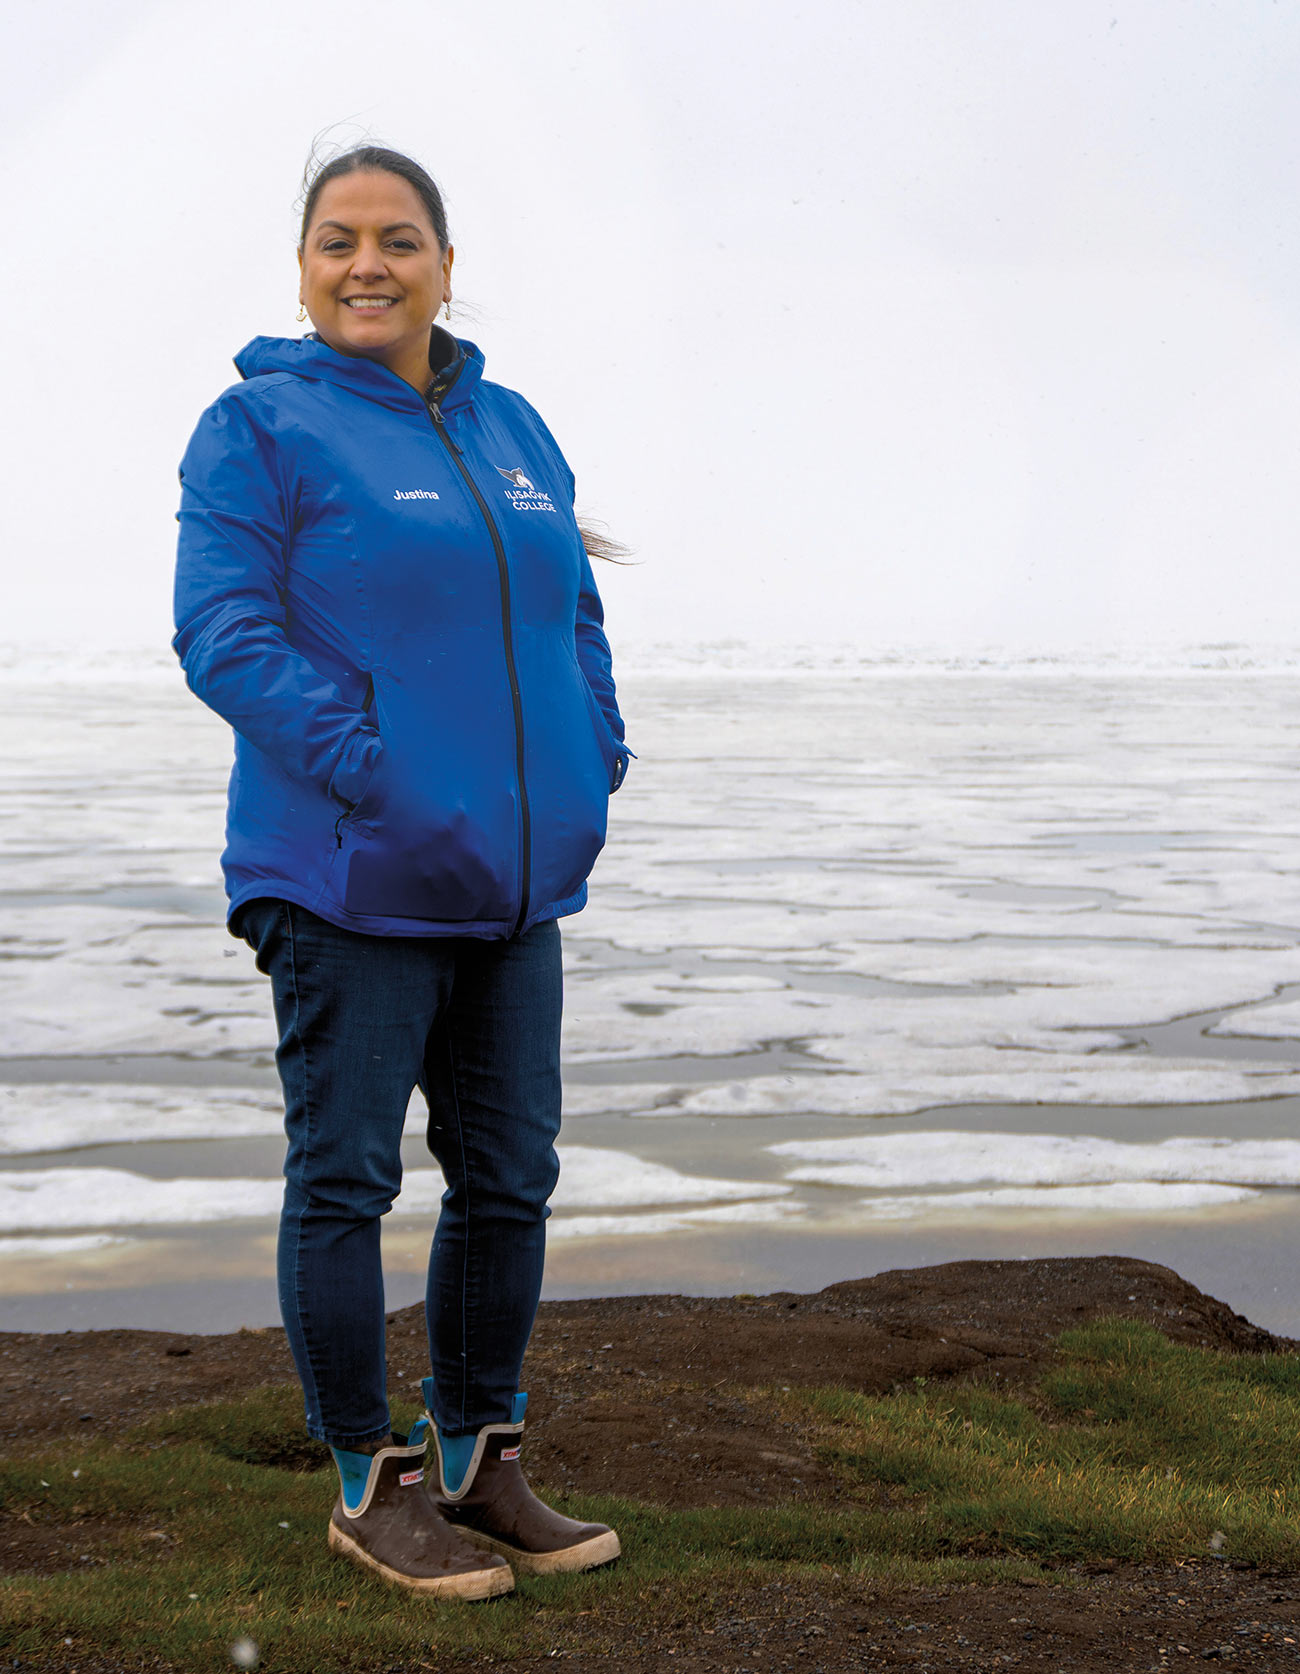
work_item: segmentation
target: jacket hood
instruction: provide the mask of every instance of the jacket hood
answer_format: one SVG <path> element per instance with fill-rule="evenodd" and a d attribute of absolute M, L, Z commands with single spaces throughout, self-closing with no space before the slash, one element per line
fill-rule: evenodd
<path fill-rule="evenodd" d="M 422 395 L 387 367 L 363 357 L 340 354 L 314 333 L 299 339 L 258 336 L 235 356 L 234 365 L 243 379 L 272 374 L 288 374 L 335 384 L 390 408 L 424 410 Z M 439 404 L 448 412 L 468 402 L 484 371 L 484 355 L 473 342 L 457 339 L 435 325 L 430 336 L 430 383 L 435 379 L 434 361 L 444 368 L 459 355 L 464 357 L 462 367 Z"/>

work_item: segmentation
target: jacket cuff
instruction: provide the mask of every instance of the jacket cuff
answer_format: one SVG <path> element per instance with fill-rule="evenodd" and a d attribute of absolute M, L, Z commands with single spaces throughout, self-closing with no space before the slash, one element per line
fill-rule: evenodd
<path fill-rule="evenodd" d="M 371 727 L 359 727 L 345 742 L 327 789 L 331 797 L 349 807 L 353 807 L 361 800 L 372 776 L 382 747 L 380 736 Z"/>

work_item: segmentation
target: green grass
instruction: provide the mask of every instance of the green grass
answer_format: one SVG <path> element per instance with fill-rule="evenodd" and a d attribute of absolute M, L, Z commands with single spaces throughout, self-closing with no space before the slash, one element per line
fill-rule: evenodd
<path fill-rule="evenodd" d="M 228 1646 L 248 1635 L 277 1674 L 445 1665 L 460 1658 L 542 1655 L 554 1648 L 615 1651 L 637 1638 L 706 1623 L 732 1599 L 779 1579 L 848 1598 L 885 1587 L 1018 1578 L 1070 1560 L 1205 1557 L 1218 1530 L 1224 1558 L 1300 1568 L 1300 1357 L 1227 1356 L 1171 1344 L 1147 1326 L 1104 1320 L 1061 1337 L 1056 1362 L 1025 1400 L 974 1387 L 923 1383 L 890 1398 L 868 1398 L 828 1387 L 746 1398 L 781 1403 L 846 1489 L 835 1503 L 681 1511 L 607 1499 L 567 1499 L 565 1510 L 617 1524 L 627 1556 L 617 1568 L 578 1577 L 523 1580 L 515 1594 L 487 1605 L 450 1605 L 406 1599 L 328 1556 L 323 1532 L 334 1490 L 332 1471 L 315 1468 L 320 1450 L 299 1441 L 300 1407 L 296 1389 L 253 1390 L 240 1400 L 165 1414 L 113 1443 L 79 1441 L 0 1468 L 0 1508 L 33 1524 L 80 1525 L 93 1561 L 49 1576 L 13 1575 L 0 1584 L 0 1641 L 8 1655 L 59 1668 L 88 1648 L 142 1663 L 157 1656 L 192 1674 L 230 1668 Z"/>
<path fill-rule="evenodd" d="M 1054 1562 L 1101 1557 L 1169 1559 L 1218 1551 L 1225 1557 L 1288 1568 L 1300 1565 L 1300 1357 L 1227 1356 L 1171 1343 L 1152 1328 L 1129 1321 L 1103 1320 L 1067 1333 L 1058 1341 L 1058 1364 L 1043 1378 L 1032 1401 L 1009 1399 L 983 1388 L 919 1385 L 906 1394 L 879 1400 L 826 1389 L 800 1395 L 798 1409 L 824 1426 L 824 1458 L 833 1468 L 866 1484 L 885 1484 L 913 1555 L 1012 1551 Z"/>

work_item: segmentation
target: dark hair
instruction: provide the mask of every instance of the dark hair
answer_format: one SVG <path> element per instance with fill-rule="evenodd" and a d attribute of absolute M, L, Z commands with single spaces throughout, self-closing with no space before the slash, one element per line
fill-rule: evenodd
<path fill-rule="evenodd" d="M 444 203 L 438 186 L 422 166 L 404 153 L 374 144 L 362 144 L 349 148 L 323 163 L 315 144 L 304 171 L 301 196 L 303 206 L 298 249 L 302 251 L 320 193 L 330 181 L 355 172 L 386 172 L 406 181 L 420 197 L 441 249 L 445 252 L 450 244 Z M 606 533 L 602 526 L 584 518 L 579 520 L 579 531 L 589 557 L 619 563 L 629 559 L 629 549 Z"/>
<path fill-rule="evenodd" d="M 394 175 L 409 183 L 421 200 L 441 249 L 445 252 L 450 243 L 443 199 L 436 183 L 419 163 L 402 153 L 378 145 L 363 144 L 344 151 L 325 162 L 321 162 L 315 146 L 304 171 L 302 186 L 303 207 L 299 243 L 301 252 L 321 190 L 332 180 L 356 172 L 382 172 Z"/>

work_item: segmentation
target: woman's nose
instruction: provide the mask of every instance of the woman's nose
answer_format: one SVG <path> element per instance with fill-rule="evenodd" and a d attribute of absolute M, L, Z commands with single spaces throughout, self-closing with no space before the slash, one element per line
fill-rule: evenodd
<path fill-rule="evenodd" d="M 358 245 L 352 268 L 352 277 L 359 281 L 371 281 L 383 276 L 386 271 L 382 251 L 378 244 L 363 242 Z"/>

